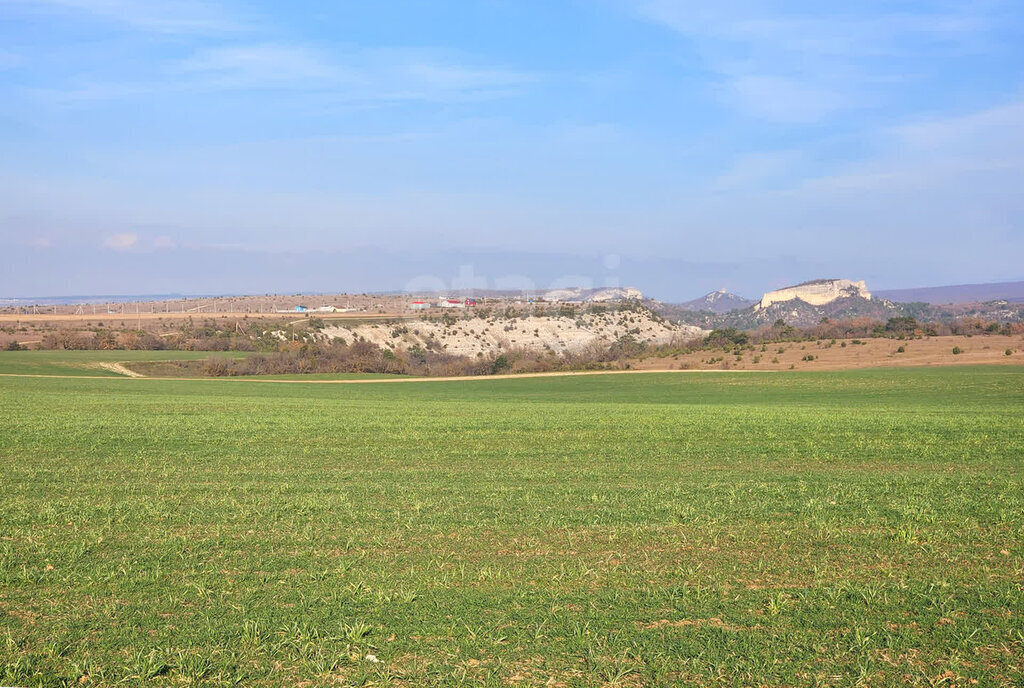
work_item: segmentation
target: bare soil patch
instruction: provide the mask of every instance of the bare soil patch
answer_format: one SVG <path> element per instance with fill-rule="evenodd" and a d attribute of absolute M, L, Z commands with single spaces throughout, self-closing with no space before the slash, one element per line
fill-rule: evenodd
<path fill-rule="evenodd" d="M 961 365 L 1024 365 L 1024 335 L 976 335 L 972 336 L 944 336 L 902 340 L 878 338 L 797 342 L 788 342 L 755 346 L 753 351 L 741 350 L 739 355 L 719 349 L 711 351 L 701 351 L 662 358 L 648 357 L 631 362 L 631 367 L 640 370 L 671 370 L 680 369 L 703 370 L 837 370 L 866 368 Z M 955 347 L 961 353 L 953 354 Z"/>

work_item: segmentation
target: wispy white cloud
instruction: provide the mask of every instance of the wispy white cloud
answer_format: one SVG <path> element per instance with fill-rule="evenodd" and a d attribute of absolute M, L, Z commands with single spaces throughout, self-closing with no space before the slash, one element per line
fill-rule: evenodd
<path fill-rule="evenodd" d="M 769 120 L 796 123 L 813 123 L 832 113 L 855 104 L 844 88 L 829 87 L 798 77 L 787 77 L 768 75 L 739 73 L 732 76 L 726 100 L 747 112 Z"/>
<path fill-rule="evenodd" d="M 477 68 L 448 63 L 428 63 L 417 62 L 408 65 L 406 69 L 413 82 L 425 86 L 452 91 L 475 91 L 526 85 L 537 81 L 537 75 L 511 70 L 488 68 Z"/>
<path fill-rule="evenodd" d="M 747 154 L 735 160 L 727 171 L 715 179 L 712 185 L 714 191 L 723 193 L 748 190 L 754 188 L 784 185 L 791 182 L 794 169 L 802 162 L 803 156 L 799 151 L 773 151 Z"/>
<path fill-rule="evenodd" d="M 944 205 L 952 198 L 963 199 L 965 194 L 979 198 L 1011 192 L 1006 200 L 1019 195 L 1015 190 L 1024 185 L 1024 100 L 962 115 L 940 117 L 886 129 L 879 132 L 874 146 L 883 152 L 872 158 L 849 166 L 839 172 L 808 181 L 803 187 L 811 190 L 870 191 L 888 193 L 931 192 L 934 205 Z M 1014 204 L 1024 210 L 1024 200 Z M 1006 209 L 1006 205 L 996 204 L 995 208 Z M 975 201 L 972 206 L 983 205 Z"/>
<path fill-rule="evenodd" d="M 754 217 L 772 241 L 795 240 L 806 232 L 847 233 L 850 241 L 869 251 L 873 242 L 884 241 L 895 249 L 941 252 L 952 243 L 971 235 L 973 244 L 1003 241 L 1020 247 L 1023 237 L 1024 198 L 1018 192 L 1024 185 L 1024 100 L 957 116 L 936 117 L 904 125 L 877 130 L 863 141 L 864 148 L 874 152 L 855 162 L 824 164 L 810 149 L 771 151 L 740 156 L 710 187 L 717 193 L 704 202 L 701 212 L 706 223 L 741 226 L 745 218 Z"/>
<path fill-rule="evenodd" d="M 746 113 L 769 120 L 799 123 L 814 122 L 841 110 L 875 106 L 877 86 L 914 77 L 900 72 L 900 60 L 917 57 L 922 45 L 942 44 L 944 54 L 986 49 L 984 38 L 995 23 L 989 4 L 965 2 L 943 10 L 901 11 L 878 7 L 815 6 L 813 13 L 785 0 L 757 3 L 735 0 L 707 3 L 682 0 L 625 0 L 639 16 L 663 25 L 690 39 L 709 68 L 719 75 L 725 90 L 724 99 Z"/>
<path fill-rule="evenodd" d="M 755 216 L 761 233 L 752 241 L 766 251 L 773 245 L 792 245 L 813 236 L 815 245 L 841 240 L 846 257 L 862 256 L 869 264 L 878 265 L 882 254 L 953 269 L 958 260 L 990 271 L 990 276 L 1019 274 L 1019 256 L 1024 249 L 1024 199 L 1018 191 L 1024 186 L 1024 100 L 959 116 L 938 117 L 902 126 L 878 130 L 864 145 L 874 152 L 858 162 L 832 166 L 824 170 L 805 159 L 786 170 L 781 165 L 774 183 L 756 179 L 757 160 L 738 160 L 735 174 L 741 177 L 753 167 L 752 181 L 713 198 L 699 210 L 705 225 L 741 228 Z M 772 154 L 765 154 L 765 165 L 772 174 Z"/>
<path fill-rule="evenodd" d="M 127 232 L 110 235 L 104 238 L 103 244 L 108 248 L 119 251 L 129 250 L 136 246 L 139 238 L 137 233 Z"/>
<path fill-rule="evenodd" d="M 216 78 L 223 84 L 239 86 L 254 85 L 318 85 L 323 88 L 348 89 L 362 99 L 370 92 L 391 98 L 405 94 L 410 97 L 427 97 L 431 93 L 470 93 L 502 90 L 526 85 L 537 81 L 538 75 L 489 66 L 478 66 L 435 55 L 427 51 L 379 50 L 350 51 L 332 55 L 329 50 L 303 45 L 273 44 L 242 44 L 217 47 L 200 51 L 177 65 L 176 69 L 183 73 Z"/>
<path fill-rule="evenodd" d="M 188 55 L 173 57 L 152 55 L 130 65 L 122 79 L 96 77 L 111 72 L 109 61 L 92 70 L 79 64 L 63 84 L 55 80 L 45 86 L 25 89 L 43 103 L 63 107 L 86 107 L 100 102 L 139 98 L 160 94 L 210 94 L 248 89 L 303 91 L 318 99 L 317 107 L 376 105 L 415 101 L 449 102 L 501 98 L 523 93 L 541 75 L 476 60 L 471 56 L 433 49 L 384 47 L 380 46 L 357 48 L 311 42 L 275 40 L 273 25 L 228 10 L 226 5 L 204 0 L 0 0 L 0 8 L 15 7 L 30 13 L 59 13 L 73 17 L 87 16 L 124 25 L 140 31 L 182 35 L 185 39 L 172 45 L 192 49 Z M 16 60 L 0 51 L 0 69 Z M 259 36 L 261 40 L 239 40 L 243 37 Z"/>
<path fill-rule="evenodd" d="M 894 128 L 894 134 L 909 147 L 917 151 L 929 151 L 946 156 L 961 156 L 966 153 L 976 156 L 983 155 L 990 159 L 1013 159 L 1024 167 L 1024 101 L 1019 101 L 972 113 L 939 118 L 919 123 Z"/>
<path fill-rule="evenodd" d="M 974 45 L 976 37 L 992 28 L 994 21 L 991 8 L 999 3 L 957 3 L 944 10 L 897 11 L 866 6 L 860 9 L 837 5 L 831 8 L 815 4 L 813 13 L 784 0 L 752 3 L 741 0 L 723 0 L 713 3 L 672 0 L 628 0 L 640 15 L 694 38 L 721 40 L 745 45 L 751 49 L 800 55 L 864 57 L 874 55 L 905 54 L 913 50 L 904 40 L 909 36 L 928 36 L 937 41 Z"/>
<path fill-rule="evenodd" d="M 303 46 L 272 44 L 247 44 L 222 46 L 201 50 L 174 66 L 174 70 L 182 74 L 209 77 L 230 86 L 305 84 L 311 82 L 336 81 L 343 75 L 343 71 L 329 63 L 328 59 Z"/>
<path fill-rule="evenodd" d="M 144 236 L 134 231 L 128 231 L 108 235 L 102 238 L 102 246 L 117 252 L 147 253 L 155 251 L 163 251 L 178 248 L 178 243 L 171 237 L 165 235 L 151 236 Z"/>
<path fill-rule="evenodd" d="M 540 74 L 480 65 L 468 57 L 455 58 L 423 51 L 384 50 L 376 49 L 335 53 L 325 47 L 299 44 L 271 43 L 240 43 L 198 49 L 187 57 L 156 68 L 158 78 L 133 82 L 87 82 L 60 89 L 36 89 L 35 94 L 44 101 L 63 106 L 87 106 L 97 102 L 135 98 L 164 93 L 215 93 L 250 89 L 304 92 L 322 104 L 378 104 L 417 101 L 436 101 L 445 102 L 510 97 L 521 93 L 530 85 L 541 80 Z"/>
<path fill-rule="evenodd" d="M 219 34 L 239 31 L 246 27 L 236 16 L 230 16 L 212 3 L 199 0 L 0 0 L 0 4 L 19 5 L 37 11 L 44 9 L 89 15 L 144 31 L 169 34 Z"/>

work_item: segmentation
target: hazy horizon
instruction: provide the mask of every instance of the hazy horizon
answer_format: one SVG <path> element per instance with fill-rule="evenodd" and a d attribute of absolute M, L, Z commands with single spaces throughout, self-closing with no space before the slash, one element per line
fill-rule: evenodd
<path fill-rule="evenodd" d="M 715 285 L 718 277 L 725 275 L 734 283 L 745 283 L 737 265 L 686 266 L 688 278 L 675 284 L 697 284 L 692 290 L 663 291 L 643 286 L 670 279 L 679 265 L 673 261 L 633 266 L 617 256 L 607 256 L 602 260 L 572 256 L 513 257 L 508 267 L 530 265 L 542 278 L 538 280 L 510 270 L 495 272 L 499 265 L 478 256 L 461 256 L 467 260 L 450 273 L 429 274 L 415 271 L 431 264 L 431 259 L 420 256 L 413 260 L 392 254 L 380 259 L 390 267 L 401 266 L 414 276 L 398 287 L 380 286 L 387 283 L 373 276 L 380 267 L 364 256 L 352 260 L 360 269 L 345 276 L 331 275 L 306 281 L 316 283 L 312 288 L 289 288 L 291 278 L 265 277 L 255 273 L 274 270 L 271 263 L 285 263 L 284 274 L 289 275 L 299 268 L 288 261 L 301 262 L 314 271 L 325 271 L 340 258 L 332 255 L 319 256 L 316 265 L 310 265 L 308 257 L 292 256 L 246 260 L 244 267 L 250 276 L 240 275 L 237 284 L 251 288 L 199 290 L 189 291 L 170 288 L 159 291 L 109 291 L 0 294 L 0 302 L 56 299 L 95 298 L 133 300 L 149 300 L 153 298 L 203 298 L 223 296 L 283 295 L 433 293 L 473 294 L 486 291 L 537 292 L 563 288 L 636 287 L 647 297 L 670 303 L 679 303 L 695 299 L 714 291 L 725 290 L 749 299 L 760 299 L 764 292 L 818 278 L 862 278 L 855 276 L 825 273 L 798 280 L 779 280 L 760 286 L 750 281 L 750 289 L 736 289 Z M 874 293 L 942 287 L 959 287 L 992 284 L 1020 283 L 1024 280 L 1009 280 L 892 286 L 867 281 L 868 290 Z M 216 269 L 220 257 L 203 254 L 203 269 Z M 111 284 L 137 273 L 119 272 Z M 480 264 L 493 270 L 489 275 L 475 271 Z M 784 263 L 772 268 L 784 273 L 787 267 Z M 259 288 L 260 284 L 276 284 L 278 288 Z M 565 267 L 576 267 L 577 272 L 564 272 Z M 158 284 L 173 285 L 173 279 Z M 139 272 L 149 267 L 138 265 Z M 349 288 L 334 287 L 349 284 Z"/>
<path fill-rule="evenodd" d="M 815 277 L 862 279 L 874 290 L 1022 280 L 1024 268 L 1024 7 L 1012 1 L 906 3 L 870 2 L 836 8 L 808 2 L 704 3 L 644 0 L 393 3 L 160 0 L 0 0 L 0 255 L 0 297 L 83 294 L 366 292 L 403 290 L 411 284 L 500 284 L 633 286 L 664 301 L 684 301 L 721 288 L 749 297 Z"/>

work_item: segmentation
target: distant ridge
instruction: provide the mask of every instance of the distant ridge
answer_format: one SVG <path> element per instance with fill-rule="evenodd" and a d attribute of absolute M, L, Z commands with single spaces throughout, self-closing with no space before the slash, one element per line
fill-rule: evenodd
<path fill-rule="evenodd" d="M 995 283 L 955 285 L 875 291 L 876 295 L 891 301 L 907 303 L 922 302 L 936 305 L 993 301 L 1003 300 L 1020 303 L 1024 302 L 1024 281 Z"/>
<path fill-rule="evenodd" d="M 141 302 L 205 298 L 209 298 L 213 295 L 186 295 L 175 293 L 167 294 L 129 295 L 77 295 L 0 297 L 0 307 L 8 307 L 56 305 L 71 305 L 97 303 L 120 303 Z"/>

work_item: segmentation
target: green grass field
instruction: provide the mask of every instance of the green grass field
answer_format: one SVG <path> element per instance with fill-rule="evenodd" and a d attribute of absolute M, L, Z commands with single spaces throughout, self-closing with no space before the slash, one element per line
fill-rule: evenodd
<path fill-rule="evenodd" d="M 130 363 L 148 361 L 180 361 L 203 360 L 213 356 L 245 356 L 236 352 L 226 353 L 218 353 L 191 351 L 44 351 L 35 350 L 15 352 L 0 352 L 0 374 L 37 375 L 63 375 L 123 377 L 119 374 L 102 367 L 100 363 Z"/>
<path fill-rule="evenodd" d="M 0 685 L 436 685 L 551 686 L 773 685 L 1022 685 L 1024 671 L 1024 367 L 956 368 L 825 373 L 628 375 L 374 385 L 253 384 L 240 381 L 103 380 L 0 377 Z"/>
<path fill-rule="evenodd" d="M 198 366 L 211 357 L 242 358 L 250 354 L 235 351 L 230 352 L 182 351 L 171 350 L 157 351 L 114 350 L 106 351 L 88 351 L 33 350 L 14 352 L 0 352 L 0 375 L 72 376 L 89 377 L 127 377 L 122 373 L 106 368 L 101 364 L 120 363 L 146 377 L 206 377 L 200 368 L 182 369 L 170 364 L 181 362 L 194 364 Z M 370 373 L 350 373 L 346 374 L 304 374 L 259 376 L 260 379 L 297 380 L 380 379 L 405 376 Z M 257 376 L 239 376 L 233 379 L 244 379 Z"/>

